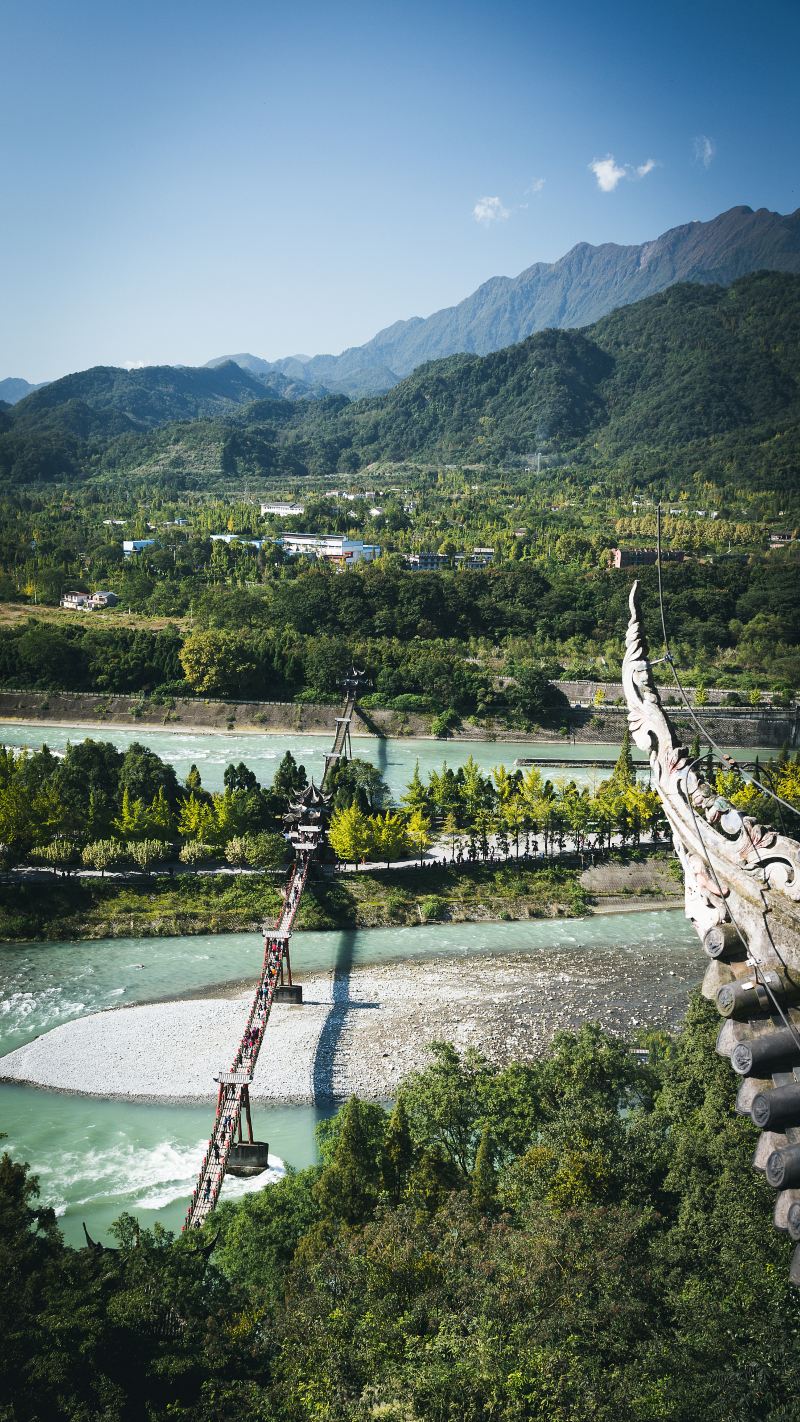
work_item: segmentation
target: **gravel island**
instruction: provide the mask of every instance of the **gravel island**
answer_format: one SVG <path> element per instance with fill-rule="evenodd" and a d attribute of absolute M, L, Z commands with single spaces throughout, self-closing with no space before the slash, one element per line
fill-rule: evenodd
<path fill-rule="evenodd" d="M 460 1048 L 476 1047 L 496 1064 L 529 1060 L 545 1050 L 555 1031 L 595 1020 L 611 1030 L 630 1037 L 645 1026 L 675 1028 L 683 1016 L 689 990 L 699 982 L 704 964 L 695 947 L 676 946 L 658 951 L 620 946 L 593 952 L 590 962 L 578 953 L 557 948 L 545 954 L 484 954 L 346 968 L 303 976 L 303 1006 L 275 1005 L 251 1090 L 254 1100 L 306 1103 L 342 1100 L 354 1093 L 366 1099 L 391 1099 L 404 1076 L 425 1062 L 428 1043 L 446 1038 Z M 215 994 L 104 1011 L 62 1025 L 2 1058 L 1 1078 L 72 1093 L 135 1100 L 212 1101 L 215 1073 L 229 1064 L 245 1022 L 250 993 L 239 983 Z"/>

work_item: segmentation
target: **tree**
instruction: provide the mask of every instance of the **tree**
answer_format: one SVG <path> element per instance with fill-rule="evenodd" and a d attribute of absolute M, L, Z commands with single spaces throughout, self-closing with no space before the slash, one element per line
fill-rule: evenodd
<path fill-rule="evenodd" d="M 190 840 L 181 846 L 179 853 L 180 861 L 190 867 L 196 868 L 200 863 L 206 862 L 214 857 L 215 851 L 211 845 L 195 840 Z"/>
<path fill-rule="evenodd" d="M 217 834 L 217 819 L 212 806 L 192 792 L 182 805 L 178 816 L 178 830 L 182 838 L 208 843 L 213 841 Z"/>
<path fill-rule="evenodd" d="M 263 831 L 258 833 L 245 836 L 246 854 L 246 862 L 249 867 L 262 870 L 277 869 L 286 863 L 288 852 L 286 842 L 282 834 Z"/>
<path fill-rule="evenodd" d="M 409 816 L 406 823 L 406 834 L 408 843 L 414 853 L 422 855 L 431 845 L 431 823 L 420 808 L 416 808 Z"/>
<path fill-rule="evenodd" d="M 19 857 L 27 853 L 35 838 L 37 826 L 31 798 L 22 784 L 14 781 L 0 792 L 0 842 L 6 844 L 12 857 Z"/>
<path fill-rule="evenodd" d="M 375 814 L 387 804 L 389 797 L 389 789 L 378 768 L 371 763 L 356 757 L 349 761 L 339 761 L 334 765 L 327 783 L 333 796 L 333 807 L 337 809 L 356 803 L 365 814 Z"/>
<path fill-rule="evenodd" d="M 383 1187 L 392 1202 L 397 1204 L 401 1196 L 413 1161 L 414 1151 L 409 1122 L 402 1095 L 397 1101 L 389 1117 L 384 1138 L 382 1161 L 382 1173 Z"/>
<path fill-rule="evenodd" d="M 494 1154 L 490 1128 L 484 1124 L 471 1176 L 470 1185 L 472 1200 L 478 1210 L 484 1214 L 490 1212 L 496 1200 L 496 1179 L 493 1158 Z"/>
<path fill-rule="evenodd" d="M 62 837 L 39 847 L 33 851 L 33 857 L 41 863 L 51 866 L 55 874 L 59 869 L 64 871 L 79 861 L 79 854 L 73 841 Z"/>
<path fill-rule="evenodd" d="M 363 1102 L 353 1095 L 340 1113 L 337 1133 L 328 1154 L 328 1159 L 314 1189 L 314 1194 L 323 1213 L 351 1225 L 359 1223 L 371 1212 L 377 1200 L 381 1181 L 379 1158 L 386 1118 L 381 1107 Z M 380 1132 L 376 1142 L 376 1129 Z"/>
<path fill-rule="evenodd" d="M 170 853 L 170 845 L 163 841 L 150 839 L 127 842 L 125 849 L 128 856 L 141 871 L 149 873 L 154 865 L 167 859 Z"/>
<path fill-rule="evenodd" d="M 378 858 L 385 861 L 388 866 L 393 860 L 401 858 L 408 854 L 410 845 L 408 829 L 401 815 L 388 812 L 376 816 L 368 821 L 371 837 L 371 852 Z"/>
<path fill-rule="evenodd" d="M 190 767 L 185 780 L 185 786 L 190 793 L 200 791 L 202 787 L 202 779 L 197 766 L 194 762 Z"/>
<path fill-rule="evenodd" d="M 240 761 L 237 766 L 230 762 L 224 772 L 224 784 L 226 789 L 232 792 L 237 791 L 247 792 L 259 789 L 259 783 L 254 773 L 248 768 L 244 762 Z"/>
<path fill-rule="evenodd" d="M 355 803 L 336 811 L 332 815 L 327 837 L 329 844 L 339 859 L 356 864 L 365 860 L 372 847 L 373 837 L 369 819 Z"/>
<path fill-rule="evenodd" d="M 112 868 L 119 862 L 121 847 L 117 841 L 111 840 L 101 840 L 89 844 L 84 847 L 81 854 L 82 862 L 86 867 L 100 872 L 103 877 L 106 870 Z"/>
<path fill-rule="evenodd" d="M 289 805 L 306 787 L 308 783 L 304 765 L 298 765 L 291 751 L 287 751 L 279 763 L 270 790 L 270 796 L 273 803 L 275 815 L 281 817 Z"/>
<path fill-rule="evenodd" d="M 136 839 L 144 840 L 149 835 L 151 828 L 151 822 L 142 798 L 133 798 L 127 786 L 123 792 L 122 803 L 119 815 L 113 820 L 113 825 L 119 836 L 129 841 Z"/>
<path fill-rule="evenodd" d="M 415 1142 L 437 1145 L 465 1182 L 471 1173 L 481 1132 L 485 1099 L 493 1073 L 480 1053 L 470 1048 L 462 1057 L 450 1043 L 433 1042 L 428 1049 L 432 1059 L 431 1064 L 406 1078 L 400 1090 Z"/>
<path fill-rule="evenodd" d="M 636 785 L 636 777 L 631 748 L 631 738 L 629 729 L 626 725 L 623 735 L 620 750 L 611 778 L 611 785 L 617 792 L 623 792 Z"/>
<path fill-rule="evenodd" d="M 457 845 L 459 841 L 459 830 L 457 820 L 455 814 L 450 810 L 443 820 L 442 828 L 442 832 L 445 842 L 449 844 L 451 851 L 451 857 L 455 859 Z"/>
<path fill-rule="evenodd" d="M 250 638 L 243 634 L 228 631 L 209 630 L 192 632 L 184 642 L 178 655 L 187 682 L 194 692 L 205 695 L 235 696 L 243 694 L 249 687 L 257 671 L 257 665 Z"/>
<path fill-rule="evenodd" d="M 248 862 L 248 844 L 245 836 L 234 836 L 225 843 L 225 859 L 232 867 L 243 868 Z"/>
<path fill-rule="evenodd" d="M 508 695 L 513 707 L 526 721 L 544 723 L 566 717 L 569 711 L 569 702 L 561 691 L 550 682 L 542 670 L 529 661 L 518 665 L 515 672 L 514 686 L 509 689 Z"/>
<path fill-rule="evenodd" d="M 424 786 L 420 775 L 419 760 L 415 764 L 415 768 L 411 779 L 408 783 L 401 799 L 401 803 L 410 815 L 416 812 L 424 813 L 428 810 L 430 798 Z"/>
<path fill-rule="evenodd" d="M 139 799 L 147 806 L 163 790 L 170 807 L 174 807 L 178 800 L 178 786 L 177 777 L 173 766 L 161 760 L 157 754 L 141 743 L 133 742 L 125 753 L 119 771 L 118 785 L 123 792 L 127 789 L 132 800 Z"/>

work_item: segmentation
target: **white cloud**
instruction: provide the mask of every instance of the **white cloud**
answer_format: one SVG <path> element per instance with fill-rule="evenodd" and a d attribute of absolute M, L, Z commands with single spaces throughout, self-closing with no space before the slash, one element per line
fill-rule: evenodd
<path fill-rule="evenodd" d="M 124 368 L 129 371 L 146 368 L 148 363 L 144 361 L 138 360 L 134 361 L 128 360 L 122 363 Z"/>
<path fill-rule="evenodd" d="M 616 163 L 612 155 L 608 155 L 605 159 L 593 160 L 589 167 L 595 176 L 600 190 L 604 192 L 612 192 L 626 175 L 626 169 Z"/>
<path fill-rule="evenodd" d="M 527 191 L 532 195 L 537 195 L 543 190 L 546 180 L 541 177 L 533 180 Z"/>
<path fill-rule="evenodd" d="M 595 176 L 599 189 L 603 192 L 613 192 L 622 180 L 639 180 L 645 177 L 659 165 L 656 159 L 649 158 L 641 164 L 635 167 L 629 163 L 618 164 L 611 154 L 600 160 L 596 159 L 589 164 L 589 168 Z"/>
<path fill-rule="evenodd" d="M 713 138 L 702 134 L 696 136 L 693 141 L 694 158 L 696 162 L 701 163 L 704 168 L 708 169 L 716 154 L 716 144 Z"/>
<path fill-rule="evenodd" d="M 484 196 L 477 201 L 473 209 L 473 216 L 476 222 L 487 226 L 497 221 L 503 221 L 509 218 L 510 212 L 503 204 L 498 196 Z"/>

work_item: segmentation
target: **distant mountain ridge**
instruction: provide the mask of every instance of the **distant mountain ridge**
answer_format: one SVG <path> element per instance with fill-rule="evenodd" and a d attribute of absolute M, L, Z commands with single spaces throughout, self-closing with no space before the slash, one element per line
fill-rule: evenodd
<path fill-rule="evenodd" d="M 41 388 L 41 384 L 34 384 L 21 377 L 11 377 L 0 380 L 0 402 L 13 406 L 28 395 Z"/>
<path fill-rule="evenodd" d="M 539 451 L 546 456 L 541 478 L 559 479 L 559 465 L 636 487 L 677 477 L 714 483 L 721 489 L 774 490 L 795 498 L 800 452 L 800 275 L 762 271 L 739 279 L 729 286 L 679 283 L 579 330 L 546 329 L 486 357 L 462 353 L 422 365 L 387 394 L 352 402 L 342 395 L 303 401 L 268 398 L 260 381 L 233 363 L 214 369 L 153 368 L 129 372 L 103 366 L 49 385 L 14 407 L 0 408 L 0 488 L 73 483 L 96 476 L 120 480 L 145 477 L 166 489 L 201 488 L 277 476 L 294 484 L 305 475 L 352 474 L 384 461 L 472 467 L 536 468 Z"/>
<path fill-rule="evenodd" d="M 641 245 L 579 243 L 555 263 L 536 263 L 514 278 L 494 276 L 456 306 L 443 309 L 426 318 L 415 317 L 386 327 L 363 346 L 349 348 L 337 356 L 288 357 L 270 363 L 249 355 L 231 357 L 245 368 L 257 366 L 262 377 L 270 371 L 337 393 L 359 396 L 385 392 L 424 362 L 459 353 L 490 354 L 547 327 L 568 328 L 589 326 L 613 310 L 658 293 L 679 282 L 728 285 L 740 277 L 761 269 L 800 274 L 800 209 L 789 215 L 739 205 L 707 222 L 690 222 Z"/>
<path fill-rule="evenodd" d="M 15 429 L 42 428 L 55 419 L 62 421 L 68 416 L 69 425 L 81 435 L 108 437 L 132 431 L 144 431 L 172 421 L 190 420 L 227 414 L 241 406 L 266 398 L 265 385 L 233 361 L 214 368 L 157 366 L 129 369 L 101 366 L 69 375 L 40 387 L 17 404 L 11 413 Z"/>

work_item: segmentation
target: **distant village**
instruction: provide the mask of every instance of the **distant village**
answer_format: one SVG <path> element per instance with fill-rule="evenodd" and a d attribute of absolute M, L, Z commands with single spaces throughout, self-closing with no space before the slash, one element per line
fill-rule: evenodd
<path fill-rule="evenodd" d="M 382 545 L 341 534 L 302 532 L 287 532 L 273 537 L 226 531 L 208 534 L 210 542 L 251 547 L 259 551 L 266 546 L 280 548 L 286 557 L 329 563 L 344 569 L 372 562 L 381 557 Z M 495 547 L 474 546 L 459 552 L 417 551 L 401 554 L 403 563 L 410 571 L 433 572 L 448 569 L 484 569 L 495 561 Z M 120 600 L 113 591 L 97 590 L 91 593 L 80 591 L 65 592 L 60 599 L 60 607 L 70 610 L 96 611 L 114 608 Z M 658 554 L 655 548 L 615 547 L 610 550 L 611 567 L 619 570 L 656 564 Z M 261 518 L 301 518 L 306 506 L 295 502 L 278 500 L 261 502 L 259 507 Z M 123 557 L 129 559 L 159 545 L 157 536 L 123 538 L 121 545 Z M 370 515 L 379 517 L 383 510 L 370 502 L 376 498 L 375 490 L 357 494 L 339 490 L 330 490 L 328 496 L 353 502 L 360 500 L 368 502 Z M 795 540 L 797 530 L 776 530 L 769 535 L 769 548 L 782 548 Z M 717 511 L 676 507 L 666 511 L 672 516 L 692 514 L 699 518 L 718 519 Z M 693 555 L 683 549 L 662 549 L 662 562 L 681 563 Z M 114 518 L 103 520 L 110 527 L 124 527 L 124 520 Z M 650 501 L 633 499 L 633 510 L 640 511 Z M 175 528 L 185 526 L 185 519 L 177 519 L 162 527 Z M 517 537 L 524 535 L 525 529 L 514 530 Z M 155 525 L 149 526 L 156 533 Z"/>

